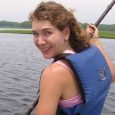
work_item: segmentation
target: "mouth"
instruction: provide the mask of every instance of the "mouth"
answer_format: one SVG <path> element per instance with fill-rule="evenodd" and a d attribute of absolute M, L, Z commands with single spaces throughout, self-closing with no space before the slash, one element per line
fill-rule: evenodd
<path fill-rule="evenodd" d="M 43 48 L 39 50 L 43 53 L 46 53 L 50 51 L 51 50 L 51 46 L 50 48 Z"/>

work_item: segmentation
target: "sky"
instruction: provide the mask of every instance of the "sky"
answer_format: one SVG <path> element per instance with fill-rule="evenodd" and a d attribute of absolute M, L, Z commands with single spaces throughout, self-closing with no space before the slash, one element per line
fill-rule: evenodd
<path fill-rule="evenodd" d="M 78 21 L 84 23 L 95 23 L 97 20 L 101 15 L 107 7 L 112 1 L 113 0 L 51 0 L 62 4 L 63 5 L 67 8 L 75 9 L 74 10 L 74 14 Z M 41 2 L 42 1 L 49 1 L 47 0 L 0 0 L 0 21 L 4 20 L 8 21 L 12 21 L 19 22 L 28 21 L 28 17 L 30 12 L 31 12 L 36 8 L 37 4 Z M 106 24 L 115 24 L 115 4 L 112 9 L 109 12 L 101 23 Z"/>

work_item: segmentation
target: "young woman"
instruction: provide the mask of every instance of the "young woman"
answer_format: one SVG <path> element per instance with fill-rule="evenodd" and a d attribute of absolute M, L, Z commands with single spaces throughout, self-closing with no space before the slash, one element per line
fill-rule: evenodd
<path fill-rule="evenodd" d="M 90 114 L 96 115 L 100 115 L 106 95 L 107 95 L 111 81 L 111 78 L 114 82 L 115 78 L 115 70 L 109 58 L 103 48 L 99 40 L 99 39 L 93 39 L 91 40 L 88 36 L 85 31 L 80 28 L 79 24 L 72 13 L 72 12 L 64 8 L 62 5 L 55 2 L 50 1 L 48 2 L 41 2 L 30 16 L 30 20 L 32 24 L 32 32 L 34 37 L 34 41 L 36 46 L 41 52 L 44 58 L 49 59 L 53 58 L 55 62 L 46 67 L 41 76 L 40 85 L 40 94 L 39 101 L 37 105 L 35 114 L 38 115 L 92 115 Z M 98 37 L 98 30 L 94 25 L 90 25 L 87 29 L 87 33 L 91 35 L 96 38 Z M 65 56 L 62 54 L 68 54 Z"/>

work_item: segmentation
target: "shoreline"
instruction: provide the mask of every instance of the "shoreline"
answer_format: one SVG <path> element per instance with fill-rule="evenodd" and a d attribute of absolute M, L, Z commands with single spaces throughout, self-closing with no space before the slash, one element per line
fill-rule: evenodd
<path fill-rule="evenodd" d="M 4 29 L 2 30 L 1 28 L 0 33 L 8 33 L 21 34 L 32 34 L 32 33 L 31 29 Z M 102 38 L 106 38 L 115 39 L 115 31 L 99 31 L 99 37 Z"/>

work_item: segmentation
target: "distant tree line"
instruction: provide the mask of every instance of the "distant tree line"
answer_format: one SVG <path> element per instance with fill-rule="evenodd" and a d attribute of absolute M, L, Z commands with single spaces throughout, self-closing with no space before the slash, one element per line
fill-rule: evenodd
<path fill-rule="evenodd" d="M 115 31 L 115 24 L 101 24 L 98 26 L 99 30 L 104 31 Z M 82 24 L 84 23 L 80 23 L 80 24 L 82 28 L 86 28 L 87 24 L 87 23 Z"/>
<path fill-rule="evenodd" d="M 25 21 L 20 23 L 18 22 L 14 22 L 4 21 L 0 21 L 0 28 L 31 28 L 31 25 L 29 21 Z"/>
<path fill-rule="evenodd" d="M 31 28 L 31 23 L 28 21 L 20 22 L 22 23 L 16 22 L 2 21 L 0 21 L 0 28 Z M 115 31 L 115 24 L 100 24 L 99 26 L 99 30 L 106 31 Z M 81 27 L 85 28 L 87 25 L 87 23 L 80 23 Z"/>

